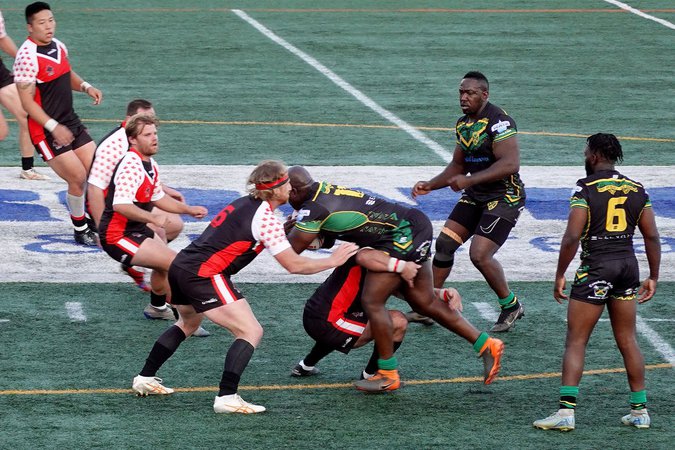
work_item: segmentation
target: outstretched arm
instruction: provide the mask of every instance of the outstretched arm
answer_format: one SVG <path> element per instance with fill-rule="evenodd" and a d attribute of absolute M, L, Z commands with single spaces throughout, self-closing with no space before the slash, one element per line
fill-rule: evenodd
<path fill-rule="evenodd" d="M 295 274 L 312 274 L 336 267 L 343 264 L 358 251 L 358 246 L 352 243 L 343 243 L 329 256 L 325 258 L 310 258 L 299 255 L 292 248 L 288 248 L 274 256 L 281 265 L 289 272 Z"/>

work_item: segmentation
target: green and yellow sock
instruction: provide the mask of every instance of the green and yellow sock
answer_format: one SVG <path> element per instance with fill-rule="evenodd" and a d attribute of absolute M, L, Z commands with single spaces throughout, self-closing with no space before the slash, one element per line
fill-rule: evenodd
<path fill-rule="evenodd" d="M 504 298 L 500 298 L 498 299 L 501 309 L 507 309 L 513 307 L 518 303 L 518 299 L 513 292 L 510 292 L 508 296 Z"/>
<path fill-rule="evenodd" d="M 641 390 L 643 391 L 631 392 L 630 397 L 630 405 L 632 410 L 641 410 L 646 408 L 646 404 L 647 400 L 646 390 Z"/>
<path fill-rule="evenodd" d="M 560 386 L 560 394 L 559 409 L 575 409 L 579 390 L 578 386 Z"/>

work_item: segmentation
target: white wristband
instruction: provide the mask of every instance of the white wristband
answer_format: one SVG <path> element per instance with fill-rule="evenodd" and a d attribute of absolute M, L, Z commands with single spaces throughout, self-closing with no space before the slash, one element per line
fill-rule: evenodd
<path fill-rule="evenodd" d="M 391 272 L 402 273 L 404 269 L 405 265 L 405 261 L 401 261 L 401 260 L 396 258 L 390 257 L 390 259 L 388 263 L 388 271 Z"/>
<path fill-rule="evenodd" d="M 55 129 L 59 124 L 55 119 L 50 119 L 44 124 L 44 128 L 50 132 L 50 133 L 54 131 Z"/>
<path fill-rule="evenodd" d="M 88 88 L 92 87 L 93 86 L 89 83 L 85 81 L 84 80 L 81 84 L 81 90 L 82 92 L 86 92 Z"/>

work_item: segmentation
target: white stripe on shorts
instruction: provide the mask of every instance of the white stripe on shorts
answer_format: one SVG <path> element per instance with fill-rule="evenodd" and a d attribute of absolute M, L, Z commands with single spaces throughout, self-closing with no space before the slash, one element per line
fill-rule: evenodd
<path fill-rule="evenodd" d="M 116 245 L 123 249 L 129 253 L 134 257 L 140 247 L 135 243 L 127 238 L 123 238 L 118 241 Z"/>
<path fill-rule="evenodd" d="M 360 335 L 364 333 L 365 327 L 361 324 L 353 322 L 349 322 L 343 318 L 339 318 L 335 323 L 336 327 L 347 332 L 352 333 L 357 333 Z"/>
<path fill-rule="evenodd" d="M 231 292 L 227 283 L 221 273 L 212 277 L 215 288 L 221 299 L 225 304 L 229 304 L 235 302 L 237 299 Z"/>
<path fill-rule="evenodd" d="M 38 145 L 42 151 L 42 153 L 45 157 L 45 161 L 48 161 L 54 158 L 54 155 L 51 149 L 47 144 L 45 140 L 43 140 L 38 143 Z"/>

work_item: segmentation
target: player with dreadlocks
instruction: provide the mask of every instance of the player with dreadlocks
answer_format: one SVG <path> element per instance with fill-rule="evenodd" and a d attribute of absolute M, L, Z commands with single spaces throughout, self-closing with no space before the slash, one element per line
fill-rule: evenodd
<path fill-rule="evenodd" d="M 623 424 L 640 428 L 650 428 L 650 418 L 646 408 L 645 371 L 644 360 L 636 339 L 636 321 L 637 305 L 652 298 L 656 290 L 661 255 L 660 240 L 650 199 L 643 186 L 615 170 L 615 164 L 624 160 L 621 146 L 615 135 L 599 133 L 589 137 L 584 153 L 587 177 L 579 180 L 572 194 L 567 228 L 562 239 L 555 281 L 553 296 L 560 303 L 569 299 L 567 314 L 567 335 L 562 366 L 562 383 L 560 390 L 559 410 L 547 418 L 535 421 L 533 425 L 538 428 L 568 431 L 575 428 L 575 406 L 584 365 L 585 350 L 591 334 L 606 305 L 617 345 L 623 357 L 631 392 L 630 397 L 631 412 L 620 419 Z M 632 246 L 636 225 L 643 236 L 650 275 L 640 284 L 638 263 Z M 582 246 L 581 263 L 576 272 L 569 297 L 565 293 L 565 272 L 576 254 L 580 240 Z"/>

